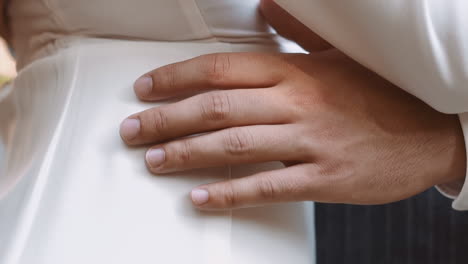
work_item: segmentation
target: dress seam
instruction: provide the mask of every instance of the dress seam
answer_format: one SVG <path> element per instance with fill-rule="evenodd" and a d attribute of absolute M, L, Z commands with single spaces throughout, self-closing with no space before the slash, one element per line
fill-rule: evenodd
<path fill-rule="evenodd" d="M 54 4 L 53 4 L 51 0 L 43 0 L 44 6 L 48 9 L 51 14 L 52 19 L 58 26 L 63 28 L 67 28 L 63 18 L 58 12 L 59 8 Z M 58 11 L 53 11 L 56 10 Z"/>
<path fill-rule="evenodd" d="M 196 11 L 197 11 L 199 15 L 202 19 L 203 24 L 204 24 L 206 29 L 214 40 L 214 41 L 219 42 L 220 42 L 218 38 L 214 35 L 210 27 L 207 22 L 206 18 L 199 5 L 197 1 L 198 0 L 193 0 L 194 5 L 197 7 Z"/>

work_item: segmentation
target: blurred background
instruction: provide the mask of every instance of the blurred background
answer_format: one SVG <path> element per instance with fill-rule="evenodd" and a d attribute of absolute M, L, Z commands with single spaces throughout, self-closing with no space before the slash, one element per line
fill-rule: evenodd
<path fill-rule="evenodd" d="M 7 82 L 16 75 L 15 64 L 15 63 L 12 57 L 9 52 L 6 44 L 4 40 L 0 38 L 0 87 L 5 83 Z"/>
<path fill-rule="evenodd" d="M 441 195 L 435 188 L 431 189 L 414 197 L 401 201 L 384 205 L 367 206 L 317 203 L 315 212 L 316 228 L 317 264 L 458 264 L 468 264 L 468 211 L 461 212 L 453 210 L 451 206 L 452 200 Z"/>

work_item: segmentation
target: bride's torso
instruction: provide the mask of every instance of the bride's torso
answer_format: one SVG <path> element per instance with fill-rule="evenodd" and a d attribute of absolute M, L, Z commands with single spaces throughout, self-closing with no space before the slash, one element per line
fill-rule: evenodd
<path fill-rule="evenodd" d="M 202 213 L 192 209 L 187 194 L 191 188 L 201 183 L 245 176 L 260 170 L 278 167 L 275 163 L 257 165 L 215 168 L 187 172 L 169 176 L 153 176 L 146 170 L 143 159 L 145 149 L 128 149 L 119 138 L 118 127 L 121 120 L 129 114 L 157 105 L 139 102 L 132 93 L 132 83 L 141 73 L 165 64 L 212 52 L 259 51 L 274 51 L 279 48 L 256 10 L 257 0 L 93 0 L 13 0 L 9 9 L 13 45 L 21 61 L 21 70 L 13 86 L 0 92 L 0 254 L 0 263 L 12 264 L 107 263 L 314 263 L 313 216 L 311 204 L 287 204 L 217 213 Z"/>
<path fill-rule="evenodd" d="M 257 9 L 258 0 L 120 0 L 11 0 L 9 8 L 10 27 L 12 32 L 12 43 L 22 62 L 26 63 L 51 50 L 59 48 L 68 39 L 72 37 L 92 37 L 116 39 L 160 41 L 216 41 L 230 43 L 255 43 L 272 41 L 272 35 Z"/>

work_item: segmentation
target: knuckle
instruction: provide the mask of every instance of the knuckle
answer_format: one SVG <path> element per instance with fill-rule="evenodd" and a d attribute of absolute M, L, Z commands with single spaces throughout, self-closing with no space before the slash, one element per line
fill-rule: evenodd
<path fill-rule="evenodd" d="M 210 83 L 215 84 L 220 82 L 225 79 L 229 72 L 231 67 L 230 55 L 225 53 L 218 53 L 214 54 L 206 55 L 206 59 L 207 65 L 205 74 L 206 74 L 207 79 Z"/>
<path fill-rule="evenodd" d="M 316 116 L 322 117 L 321 116 L 326 113 L 323 112 L 328 112 L 329 106 L 325 101 L 331 99 L 325 99 L 320 92 L 314 89 L 316 87 L 311 87 L 304 89 L 300 87 L 290 88 L 285 91 L 287 93 L 285 94 L 286 100 L 285 109 L 290 115 L 291 119 L 296 120 L 298 119 L 309 118 Z"/>
<path fill-rule="evenodd" d="M 152 132 L 157 136 L 163 136 L 168 126 L 168 120 L 167 116 L 163 110 L 161 109 L 155 109 L 152 113 L 151 117 L 152 123 Z"/>
<path fill-rule="evenodd" d="M 271 63 L 275 65 L 280 69 L 281 69 L 282 75 L 282 80 L 283 80 L 290 77 L 291 76 L 298 76 L 298 75 L 303 73 L 303 70 L 294 63 L 292 61 L 291 57 L 295 55 L 290 55 L 286 57 L 271 56 Z"/>
<path fill-rule="evenodd" d="M 276 198 L 278 193 L 278 189 L 276 184 L 274 184 L 272 180 L 268 178 L 262 178 L 258 180 L 256 184 L 257 184 L 256 189 L 257 187 L 259 197 L 263 200 L 267 200 L 266 201 L 275 199 Z"/>
<path fill-rule="evenodd" d="M 153 82 L 155 87 L 165 88 L 166 89 L 170 90 L 175 88 L 177 84 L 178 72 L 178 64 L 170 64 L 161 68 L 154 72 L 153 77 Z"/>
<path fill-rule="evenodd" d="M 240 206 L 240 203 L 239 196 L 235 190 L 235 189 L 232 183 L 226 183 L 223 187 L 224 198 L 223 203 L 223 207 L 228 208 L 234 208 Z"/>
<path fill-rule="evenodd" d="M 227 119 L 231 112 L 231 100 L 228 94 L 221 92 L 212 92 L 206 96 L 206 99 L 202 101 L 201 108 L 202 117 L 204 120 L 217 121 L 223 120 Z"/>
<path fill-rule="evenodd" d="M 174 152 L 175 152 L 173 157 L 179 162 L 183 164 L 185 164 L 189 163 L 192 159 L 192 145 L 190 141 L 191 140 L 184 140 L 174 145 Z"/>
<path fill-rule="evenodd" d="M 232 155 L 246 155 L 252 153 L 254 149 L 254 141 L 252 135 L 248 129 L 235 128 L 228 130 L 227 134 L 224 140 L 225 151 Z"/>
<path fill-rule="evenodd" d="M 286 96 L 291 100 L 290 104 L 301 109 L 307 109 L 318 104 L 317 96 L 314 92 L 308 91 L 311 90 L 308 86 L 307 88 L 310 90 L 305 89 L 301 87 L 290 87 L 286 92 Z"/>

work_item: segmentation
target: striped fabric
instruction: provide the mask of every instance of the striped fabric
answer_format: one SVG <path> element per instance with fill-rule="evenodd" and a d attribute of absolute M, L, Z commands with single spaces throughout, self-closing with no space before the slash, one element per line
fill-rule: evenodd
<path fill-rule="evenodd" d="M 317 252 L 318 264 L 355 264 L 464 264 L 468 264 L 468 212 L 459 212 L 451 209 L 451 201 L 441 195 L 436 190 L 432 189 L 422 194 L 407 200 L 388 205 L 376 206 L 360 206 L 316 204 L 316 212 Z"/>

